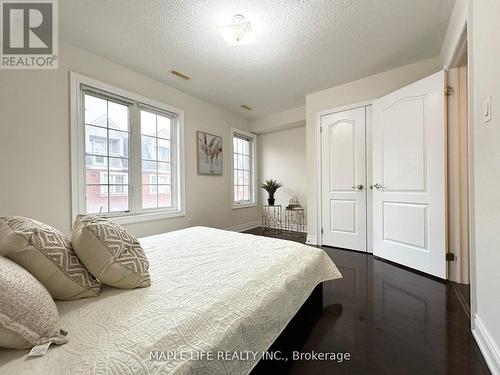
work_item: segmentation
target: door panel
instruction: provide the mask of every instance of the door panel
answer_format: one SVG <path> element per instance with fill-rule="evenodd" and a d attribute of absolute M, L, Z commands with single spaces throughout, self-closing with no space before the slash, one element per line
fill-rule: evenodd
<path fill-rule="evenodd" d="M 322 244 L 361 251 L 366 251 L 366 180 L 365 145 L 365 107 L 348 111 L 322 116 L 321 121 L 322 131 L 321 135 L 322 149 L 322 217 L 323 229 Z"/>
<path fill-rule="evenodd" d="M 355 125 L 354 121 L 340 121 L 328 127 L 328 133 L 330 150 L 329 154 L 330 172 L 330 187 L 331 191 L 352 191 L 352 187 L 355 183 L 356 178 L 355 151 Z"/>
<path fill-rule="evenodd" d="M 356 200 L 350 200 L 330 199 L 330 226 L 331 230 L 338 232 L 356 233 L 356 215 L 357 207 Z"/>
<path fill-rule="evenodd" d="M 427 241 L 428 233 L 426 225 L 428 221 L 427 214 L 427 205 L 402 203 L 398 202 L 383 202 L 383 213 L 384 231 L 383 236 L 384 240 L 389 241 L 422 249 L 427 249 Z"/>
<path fill-rule="evenodd" d="M 423 115 L 425 103 L 425 97 L 418 97 L 416 98 L 407 98 L 393 104 L 388 108 L 381 111 L 381 120 L 383 123 L 382 152 L 383 161 L 382 176 L 383 185 L 393 191 L 402 190 L 419 191 L 424 190 L 425 178 L 425 161 L 424 120 Z M 412 117 L 406 115 L 411 113 Z"/>
<path fill-rule="evenodd" d="M 372 151 L 374 188 L 373 195 L 373 251 L 375 255 L 442 278 L 446 278 L 445 255 L 446 238 L 445 193 L 446 181 L 445 172 L 446 148 L 444 108 L 444 72 L 440 72 L 376 100 L 373 105 Z"/>

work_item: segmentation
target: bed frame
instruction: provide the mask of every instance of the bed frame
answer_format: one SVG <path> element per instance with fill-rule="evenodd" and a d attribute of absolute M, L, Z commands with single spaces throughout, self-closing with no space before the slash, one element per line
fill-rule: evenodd
<path fill-rule="evenodd" d="M 311 294 L 275 341 L 267 351 L 280 351 L 283 357 L 288 356 L 290 359 L 293 351 L 301 350 L 317 320 L 321 317 L 323 309 L 323 283 L 319 283 L 315 288 Z M 287 361 L 267 360 L 264 359 L 259 361 L 251 373 L 252 375 L 269 374 L 286 374 L 290 366 L 293 362 L 291 359 Z"/>

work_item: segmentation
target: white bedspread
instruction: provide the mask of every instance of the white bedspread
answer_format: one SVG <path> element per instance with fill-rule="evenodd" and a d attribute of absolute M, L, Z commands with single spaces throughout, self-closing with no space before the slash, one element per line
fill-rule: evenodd
<path fill-rule="evenodd" d="M 100 297 L 74 301 L 57 302 L 62 327 L 68 331 L 69 343 L 61 346 L 52 346 L 44 357 L 27 358 L 27 351 L 0 350 L 0 374 L 7 374 L 227 374 L 248 374 L 261 356 L 244 360 L 216 360 L 224 351 L 257 352 L 266 351 L 319 282 L 342 277 L 336 267 L 323 250 L 292 242 L 201 227 L 187 229 L 140 239 L 150 262 L 151 288 L 124 290 L 104 287 Z M 165 358 L 160 354 L 157 361 L 150 358 L 152 352 L 165 352 Z"/>

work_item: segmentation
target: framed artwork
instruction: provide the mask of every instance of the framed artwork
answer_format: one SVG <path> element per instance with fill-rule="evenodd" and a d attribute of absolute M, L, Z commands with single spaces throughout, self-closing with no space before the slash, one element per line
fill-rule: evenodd
<path fill-rule="evenodd" d="M 201 131 L 197 131 L 197 171 L 199 175 L 223 175 L 223 164 L 222 141 L 222 137 L 206 133 Z"/>

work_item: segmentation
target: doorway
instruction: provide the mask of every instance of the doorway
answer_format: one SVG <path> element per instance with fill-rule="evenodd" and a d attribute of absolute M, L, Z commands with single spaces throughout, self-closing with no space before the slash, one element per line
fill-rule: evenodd
<path fill-rule="evenodd" d="M 321 137 L 320 147 L 321 179 L 321 244 L 366 252 L 372 245 L 375 256 L 445 279 L 448 275 L 447 260 L 450 254 L 447 220 L 451 214 L 455 220 L 457 214 L 449 211 L 451 194 L 447 190 L 447 175 L 451 168 L 447 163 L 448 136 L 445 118 L 447 99 L 445 95 L 446 73 L 441 71 L 369 103 L 322 114 L 319 118 Z M 462 137 L 461 142 L 467 144 L 467 140 Z M 465 222 L 459 217 L 458 222 Z"/>
<path fill-rule="evenodd" d="M 470 257 L 469 236 L 470 232 L 469 215 L 469 176 L 470 172 L 469 167 L 469 115 L 468 111 L 469 99 L 468 74 L 467 34 L 466 26 L 458 43 L 447 73 L 448 83 L 447 100 L 448 140 L 448 250 L 450 257 L 448 264 L 448 277 L 466 313 L 470 316 Z"/>
<path fill-rule="evenodd" d="M 369 239 L 367 217 L 368 201 L 367 186 L 367 132 L 371 111 L 371 107 L 360 107 L 328 114 L 321 117 L 321 162 L 322 218 L 322 244 L 329 246 L 366 252 Z"/>

